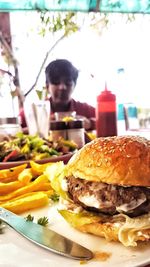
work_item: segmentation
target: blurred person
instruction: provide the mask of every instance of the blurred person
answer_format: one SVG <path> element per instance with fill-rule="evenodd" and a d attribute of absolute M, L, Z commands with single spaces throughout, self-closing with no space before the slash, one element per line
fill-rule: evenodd
<path fill-rule="evenodd" d="M 48 91 L 50 104 L 51 116 L 51 120 L 55 120 L 55 115 L 53 115 L 57 112 L 71 112 L 75 111 L 76 113 L 76 118 L 79 119 L 83 119 L 84 123 L 84 128 L 87 130 L 93 130 L 95 127 L 95 108 L 87 103 L 83 103 L 72 98 L 72 95 L 76 86 L 77 81 L 79 72 L 72 64 L 71 62 L 65 59 L 56 59 L 48 64 L 45 70 L 46 82 L 46 86 Z M 23 110 L 21 110 L 20 115 L 21 121 L 21 125 L 23 128 L 26 127 L 25 115 Z M 86 90 L 85 93 L 87 93 Z"/>

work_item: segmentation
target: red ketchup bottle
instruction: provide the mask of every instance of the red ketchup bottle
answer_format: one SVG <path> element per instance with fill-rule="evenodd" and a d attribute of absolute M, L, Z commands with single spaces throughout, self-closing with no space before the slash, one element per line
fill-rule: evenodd
<path fill-rule="evenodd" d="M 107 86 L 105 84 L 105 90 L 101 92 L 101 93 L 97 98 L 96 118 L 96 129 L 97 137 L 103 137 L 112 136 L 116 136 L 117 134 L 117 117 L 116 96 L 111 91 L 107 90 Z"/>

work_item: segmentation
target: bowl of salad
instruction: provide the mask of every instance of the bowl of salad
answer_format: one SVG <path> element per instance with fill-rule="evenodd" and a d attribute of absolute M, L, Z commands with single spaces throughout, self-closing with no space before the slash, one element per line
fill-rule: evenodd
<path fill-rule="evenodd" d="M 30 160 L 34 160 L 34 161 L 42 164 L 43 163 L 51 162 L 62 161 L 66 164 L 73 154 L 78 148 L 76 144 L 72 141 L 66 140 L 62 138 L 54 142 L 49 139 L 50 138 L 46 139 L 42 138 L 37 135 L 32 136 L 32 135 L 25 134 L 21 132 L 20 132 L 6 140 L 1 141 L 0 144 L 0 169 L 9 168 L 20 165 L 21 164 L 26 163 L 29 165 Z"/>

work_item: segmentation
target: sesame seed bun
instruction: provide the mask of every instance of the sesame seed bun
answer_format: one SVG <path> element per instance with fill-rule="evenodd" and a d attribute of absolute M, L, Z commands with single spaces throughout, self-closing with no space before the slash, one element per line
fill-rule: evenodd
<path fill-rule="evenodd" d="M 66 176 L 74 175 L 74 177 L 83 179 L 91 181 L 97 181 L 110 184 L 126 186 L 143 186 L 150 187 L 150 141 L 143 137 L 135 136 L 116 136 L 114 137 L 104 137 L 98 138 L 87 144 L 82 148 L 71 158 L 66 167 Z"/>

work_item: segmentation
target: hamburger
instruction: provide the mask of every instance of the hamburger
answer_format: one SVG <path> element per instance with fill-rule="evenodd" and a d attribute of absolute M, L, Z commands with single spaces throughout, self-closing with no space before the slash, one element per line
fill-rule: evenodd
<path fill-rule="evenodd" d="M 52 180 L 52 185 L 56 191 L 60 194 L 61 204 L 63 198 L 63 208 L 60 204 L 59 212 L 71 225 L 81 231 L 104 237 L 108 240 L 119 241 L 126 246 L 136 246 L 139 241 L 150 241 L 150 141 L 143 137 L 135 136 L 115 136 L 113 137 L 105 137 L 97 138 L 84 146 L 73 155 L 66 166 L 56 170 Z"/>

